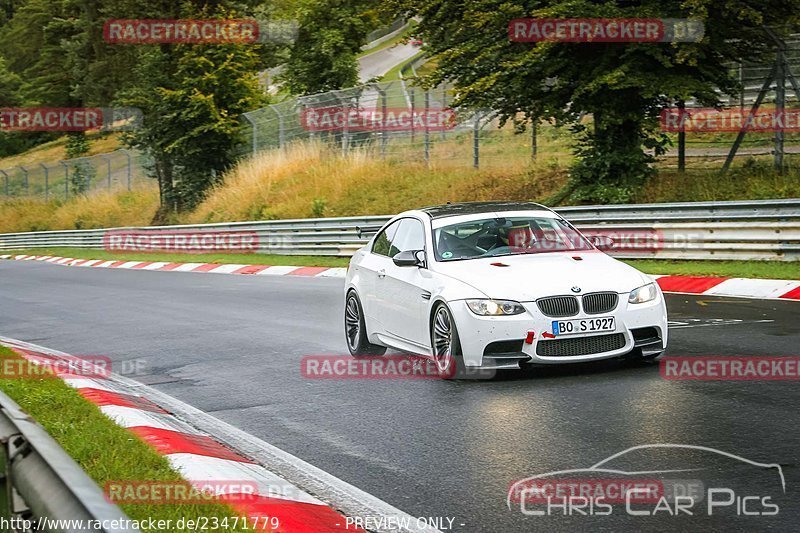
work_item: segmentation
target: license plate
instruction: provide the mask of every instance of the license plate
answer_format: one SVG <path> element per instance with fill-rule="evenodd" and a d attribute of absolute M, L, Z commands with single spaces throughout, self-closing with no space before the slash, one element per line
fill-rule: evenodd
<path fill-rule="evenodd" d="M 558 336 L 615 331 L 615 317 L 599 317 L 594 318 L 552 321 L 552 331 L 553 335 Z"/>

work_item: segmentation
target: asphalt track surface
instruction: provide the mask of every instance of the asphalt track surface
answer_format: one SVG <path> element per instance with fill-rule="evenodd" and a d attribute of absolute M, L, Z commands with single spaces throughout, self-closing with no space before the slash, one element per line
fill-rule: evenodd
<path fill-rule="evenodd" d="M 452 531 L 620 530 L 795 530 L 799 517 L 800 398 L 797 381 L 737 382 L 668 381 L 662 378 L 657 364 L 632 364 L 618 361 L 540 369 L 505 375 L 492 381 L 454 382 L 435 380 L 314 380 L 301 377 L 300 361 L 307 354 L 346 354 L 342 330 L 342 279 L 237 276 L 61 267 L 44 263 L 1 261 L 0 266 L 0 334 L 79 355 L 104 355 L 113 359 L 116 371 L 139 368 L 136 378 L 287 451 L 415 516 L 455 518 Z M 524 516 L 518 507 L 507 508 L 506 497 L 511 482 L 536 474 L 587 467 L 634 445 L 676 443 L 710 447 L 762 463 L 780 463 L 787 482 L 785 495 L 773 477 L 763 482 L 763 470 L 735 461 L 720 468 L 740 482 L 735 495 L 769 494 L 781 509 L 776 516 L 737 517 L 735 505 L 712 516 L 630 517 L 620 503 L 610 516 L 565 516 L 556 509 L 548 516 Z M 667 355 L 706 356 L 710 355 L 781 356 L 800 355 L 800 303 L 668 295 L 669 318 L 675 322 Z M 627 471 L 662 468 L 677 461 L 683 467 L 698 460 L 692 453 L 664 454 L 625 464 Z M 709 473 L 687 471 L 678 477 L 705 480 Z"/>
<path fill-rule="evenodd" d="M 420 51 L 419 47 L 409 44 L 397 44 L 397 45 L 370 53 L 358 59 L 359 65 L 359 80 L 363 83 L 375 77 L 379 77 L 384 75 L 397 65 L 410 59 Z"/>

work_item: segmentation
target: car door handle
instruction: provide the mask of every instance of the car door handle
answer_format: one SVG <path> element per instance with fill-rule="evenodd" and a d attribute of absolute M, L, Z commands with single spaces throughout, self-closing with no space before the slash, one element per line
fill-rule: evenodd
<path fill-rule="evenodd" d="M 386 273 L 385 269 L 382 269 L 377 272 L 378 279 L 379 278 L 385 278 L 386 274 Z"/>

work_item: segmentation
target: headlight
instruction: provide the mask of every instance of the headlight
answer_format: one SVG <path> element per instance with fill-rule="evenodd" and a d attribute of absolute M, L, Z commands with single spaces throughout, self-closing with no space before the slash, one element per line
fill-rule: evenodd
<path fill-rule="evenodd" d="M 655 283 L 651 283 L 633 290 L 629 295 L 629 303 L 637 304 L 652 301 L 657 297 L 658 291 Z"/>
<path fill-rule="evenodd" d="M 525 312 L 524 307 L 517 302 L 504 300 L 495 300 L 484 299 L 480 300 L 467 300 L 467 304 L 473 313 L 483 316 L 492 316 L 515 315 Z"/>

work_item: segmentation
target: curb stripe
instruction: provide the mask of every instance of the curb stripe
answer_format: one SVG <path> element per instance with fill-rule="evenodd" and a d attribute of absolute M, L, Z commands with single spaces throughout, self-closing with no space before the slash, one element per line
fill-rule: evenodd
<path fill-rule="evenodd" d="M 258 529 L 278 533 L 322 533 L 346 531 L 365 533 L 361 528 L 346 527 L 345 517 L 327 505 L 251 460 L 244 457 L 212 437 L 197 430 L 144 397 L 112 390 L 118 388 L 126 390 L 132 388 L 112 375 L 108 381 L 101 384 L 83 377 L 69 377 L 65 382 L 94 404 L 98 405 L 104 414 L 142 439 L 167 458 L 171 465 L 191 482 L 213 481 L 222 484 L 229 483 L 233 486 L 251 479 L 257 487 L 257 494 L 244 499 L 233 494 L 218 497 L 219 501 L 257 522 Z M 72 356 L 10 339 L 0 339 L 4 344 L 24 357 L 33 361 L 72 360 Z M 271 529 L 270 517 L 275 517 L 280 524 L 277 528 Z"/>
<path fill-rule="evenodd" d="M 203 435 L 200 431 L 168 414 L 148 412 L 133 408 L 109 405 L 100 407 L 102 412 L 121 426 L 127 428 L 142 426 L 179 432 L 190 435 Z"/>
<path fill-rule="evenodd" d="M 246 275 L 273 276 L 321 277 L 342 278 L 346 276 L 347 269 L 342 267 L 313 267 L 252 265 L 205 263 L 178 263 L 135 261 L 118 261 L 88 260 L 43 256 L 10 255 L 5 257 L 14 260 L 35 260 L 70 266 L 109 268 L 123 268 L 135 270 L 168 271 Z M 755 279 L 706 276 L 650 275 L 659 285 L 663 291 L 668 293 L 703 294 L 716 296 L 765 299 L 800 300 L 800 281 L 794 280 Z"/>
<path fill-rule="evenodd" d="M 183 263 L 168 263 L 163 266 L 160 267 L 156 270 L 163 271 L 172 271 L 177 268 L 183 265 Z"/>
<path fill-rule="evenodd" d="M 344 517 L 328 507 L 318 505 L 296 502 L 289 502 L 280 499 L 261 496 L 256 496 L 253 501 L 244 502 L 232 496 L 223 496 L 219 499 L 255 521 L 260 517 L 275 517 L 280 525 L 274 532 L 311 533 L 323 533 L 347 531 L 362 532 L 361 528 L 347 527 Z M 259 524 L 264 523 L 262 518 Z"/>
<path fill-rule="evenodd" d="M 217 268 L 223 266 L 223 264 L 218 264 L 209 263 L 205 264 L 201 264 L 195 268 L 191 269 L 192 272 L 208 272 Z"/>
<path fill-rule="evenodd" d="M 288 500 L 319 505 L 326 505 L 322 501 L 302 491 L 284 479 L 271 472 L 259 464 L 230 461 L 211 457 L 186 454 L 171 454 L 166 457 L 171 465 L 180 472 L 187 479 L 197 481 L 210 481 L 224 479 L 245 481 L 253 483 L 257 486 L 256 494 Z"/>
<path fill-rule="evenodd" d="M 159 428 L 139 426 L 128 428 L 152 446 L 162 455 L 168 455 L 176 453 L 183 453 L 213 457 L 239 462 L 253 463 L 253 461 L 242 456 L 218 442 L 210 436 L 197 434 L 191 435 L 180 432 Z"/>
<path fill-rule="evenodd" d="M 798 284 L 798 286 L 786 293 L 780 296 L 779 298 L 784 299 L 800 300 L 800 284 Z"/>
<path fill-rule="evenodd" d="M 683 276 L 665 276 L 657 278 L 657 282 L 664 292 L 679 292 L 697 294 L 701 294 L 728 279 L 729 278 L 715 277 Z"/>
<path fill-rule="evenodd" d="M 301 267 L 289 273 L 289 275 L 298 276 L 315 276 L 327 270 L 327 267 Z"/>
<path fill-rule="evenodd" d="M 232 274 L 238 274 L 242 275 L 257 274 L 262 271 L 270 267 L 266 265 L 249 265 L 234 271 Z"/>
<path fill-rule="evenodd" d="M 82 388 L 77 390 L 80 394 L 93 403 L 100 406 L 113 405 L 135 408 L 147 411 L 162 413 L 168 413 L 163 409 L 148 399 L 137 396 L 92 388 Z"/>

